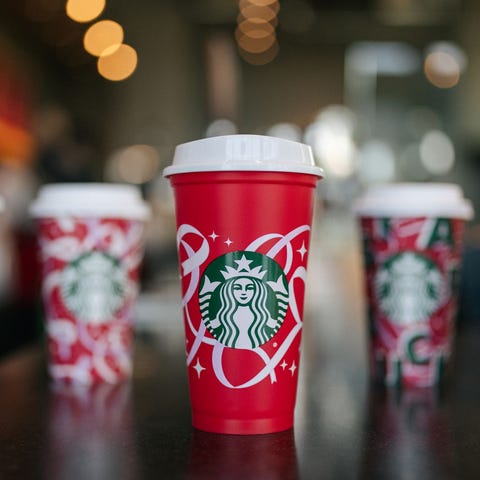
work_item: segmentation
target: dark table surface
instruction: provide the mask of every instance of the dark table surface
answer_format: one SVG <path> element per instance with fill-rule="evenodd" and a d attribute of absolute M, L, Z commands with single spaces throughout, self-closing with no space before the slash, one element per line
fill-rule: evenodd
<path fill-rule="evenodd" d="M 311 348 L 313 333 L 305 341 L 297 404 L 295 429 L 277 434 L 252 436 L 230 436 L 205 433 L 191 429 L 184 359 L 183 352 L 157 335 L 140 335 L 137 341 L 134 376 L 131 381 L 117 386 L 71 387 L 51 384 L 45 372 L 45 358 L 41 343 L 30 345 L 2 359 L 0 363 L 0 479 L 147 479 L 151 478 L 226 479 L 357 479 L 480 479 L 480 365 L 478 354 L 480 343 L 480 330 L 472 325 L 462 327 L 457 337 L 457 354 L 454 373 L 445 388 L 398 391 L 370 385 L 366 376 L 363 362 L 347 361 L 343 351 L 331 356 L 328 351 Z"/>

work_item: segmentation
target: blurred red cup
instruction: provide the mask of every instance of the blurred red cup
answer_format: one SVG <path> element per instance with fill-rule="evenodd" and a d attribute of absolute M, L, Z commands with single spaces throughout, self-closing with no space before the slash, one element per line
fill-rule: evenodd
<path fill-rule="evenodd" d="M 139 268 L 143 252 L 144 224 L 149 215 L 148 208 L 141 198 L 139 191 L 134 186 L 106 184 L 53 184 L 42 187 L 37 198 L 31 206 L 31 214 L 37 220 L 38 238 L 42 269 L 42 288 L 49 353 L 48 369 L 52 378 L 88 384 L 99 382 L 116 383 L 130 376 L 132 370 L 133 310 L 139 287 Z"/>
<path fill-rule="evenodd" d="M 219 433 L 246 434 L 270 433 L 292 428 L 296 393 L 308 248 L 313 210 L 314 190 L 322 171 L 314 165 L 310 148 L 302 144 L 276 138 L 252 135 L 234 135 L 200 140 L 178 146 L 172 166 L 166 169 L 164 175 L 170 178 L 175 193 L 178 253 L 181 270 L 188 370 L 193 426 L 202 430 Z"/>
<path fill-rule="evenodd" d="M 440 381 L 452 355 L 455 319 L 457 312 L 458 283 L 465 221 L 473 216 L 473 210 L 470 203 L 464 199 L 460 188 L 452 184 L 419 184 L 397 184 L 374 187 L 358 200 L 354 208 L 359 218 L 363 240 L 369 317 L 371 369 L 374 377 L 389 385 L 400 384 L 420 387 L 434 385 Z"/>

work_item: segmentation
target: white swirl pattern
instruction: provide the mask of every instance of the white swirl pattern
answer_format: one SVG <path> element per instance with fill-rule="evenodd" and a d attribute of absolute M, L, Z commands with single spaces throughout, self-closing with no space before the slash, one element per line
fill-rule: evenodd
<path fill-rule="evenodd" d="M 289 308 L 296 323 L 271 357 L 261 346 L 251 350 L 262 359 L 264 366 L 250 379 L 238 385 L 233 385 L 223 367 L 222 358 L 226 347 L 213 338 L 205 336 L 206 330 L 204 323 L 200 322 L 198 329 L 193 324 L 189 310 L 189 304 L 198 288 L 200 277 L 200 269 L 209 257 L 210 249 L 207 239 L 198 229 L 188 224 L 182 224 L 177 230 L 177 247 L 182 246 L 187 256 L 185 260 L 181 262 L 183 280 L 189 276 L 188 283 L 182 301 L 185 317 L 186 325 L 194 337 L 194 342 L 190 349 L 187 348 L 187 367 L 192 363 L 202 344 L 212 345 L 212 364 L 216 377 L 225 387 L 237 389 L 246 388 L 256 385 L 269 376 L 272 383 L 276 383 L 275 369 L 286 353 L 301 330 L 302 324 L 296 296 L 295 281 L 306 282 L 306 269 L 302 266 L 297 267 L 290 277 L 289 284 Z M 310 231 L 310 227 L 305 224 L 284 235 L 273 233 L 264 235 L 250 243 L 246 249 L 248 251 L 256 251 L 261 247 L 273 240 L 278 240 L 266 254 L 273 259 L 284 249 L 286 249 L 286 258 L 283 268 L 285 275 L 289 275 L 293 262 L 293 252 L 292 241 L 300 235 Z M 186 240 L 186 235 L 193 235 L 200 238 L 201 246 L 196 250 Z"/>
<path fill-rule="evenodd" d="M 56 364 L 50 365 L 50 372 L 54 378 L 72 378 L 83 383 L 90 383 L 94 380 L 90 372 L 92 368 L 103 380 L 113 383 L 117 381 L 118 377 L 128 375 L 131 371 L 131 348 L 124 343 L 123 335 L 131 326 L 133 302 L 138 292 L 138 286 L 128 277 L 123 301 L 122 314 L 116 314 L 115 324 L 108 327 L 107 331 L 100 336 L 93 336 L 89 328 L 90 322 L 77 322 L 73 335 L 72 328 L 67 328 L 69 321 L 59 317 L 50 299 L 55 289 L 61 288 L 62 270 L 55 269 L 46 274 L 43 281 L 42 291 L 47 311 L 49 337 L 56 343 L 60 357 L 67 363 L 75 342 L 79 342 L 87 351 L 91 352 L 91 357 L 83 355 L 77 358 L 70 358 L 72 363 Z M 143 223 L 131 224 L 126 231 L 111 223 L 102 223 L 97 219 L 92 219 L 87 222 L 87 234 L 82 238 L 77 238 L 73 226 L 75 221 L 59 223 L 64 235 L 55 240 L 47 239 L 41 240 L 40 245 L 43 261 L 55 260 L 68 264 L 80 256 L 95 249 L 103 249 L 108 243 L 108 251 L 113 253 L 120 261 L 124 269 L 129 272 L 137 268 L 142 258 L 142 247 Z M 115 358 L 117 372 L 105 361 L 106 355 Z"/>

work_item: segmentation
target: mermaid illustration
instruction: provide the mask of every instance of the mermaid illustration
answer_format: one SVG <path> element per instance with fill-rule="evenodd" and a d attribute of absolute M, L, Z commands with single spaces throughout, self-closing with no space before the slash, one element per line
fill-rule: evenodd
<path fill-rule="evenodd" d="M 249 261 L 244 257 L 236 262 L 240 264 L 238 270 L 227 266 L 226 271 L 221 271 L 224 281 L 212 282 L 206 277 L 200 300 L 200 306 L 206 327 L 219 342 L 231 348 L 253 349 L 269 341 L 279 329 L 283 321 L 288 304 L 288 293 L 280 278 L 277 282 L 266 282 L 262 280 L 267 272 L 259 267 L 250 270 L 248 265 Z M 211 308 L 211 299 L 217 308 Z M 211 319 L 209 311 L 215 311 Z M 271 285 L 278 287 L 276 292 Z"/>

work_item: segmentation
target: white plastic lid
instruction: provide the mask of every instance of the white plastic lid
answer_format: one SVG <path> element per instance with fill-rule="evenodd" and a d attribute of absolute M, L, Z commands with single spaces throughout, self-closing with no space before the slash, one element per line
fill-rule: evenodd
<path fill-rule="evenodd" d="M 150 208 L 142 199 L 140 192 L 137 188 L 131 185 L 94 183 L 67 183 L 63 184 L 51 184 L 41 187 L 36 200 L 30 206 L 30 214 L 36 218 L 43 218 L 65 216 L 81 216 L 122 218 L 140 220 L 147 220 L 150 215 Z"/>
<path fill-rule="evenodd" d="M 255 135 L 228 135 L 202 139 L 179 145 L 176 148 L 172 165 L 164 170 L 164 176 L 168 176 L 183 173 L 215 171 L 272 171 L 302 173 L 323 177 L 323 170 L 315 164 L 311 149 L 308 145 L 275 137 Z"/>
<path fill-rule="evenodd" d="M 372 187 L 354 203 L 353 208 L 354 213 L 360 216 L 387 217 L 417 217 L 421 216 L 432 217 L 460 218 L 467 220 L 473 218 L 473 208 L 471 202 L 463 197 L 462 189 L 458 185 L 443 183 L 399 183 Z"/>

